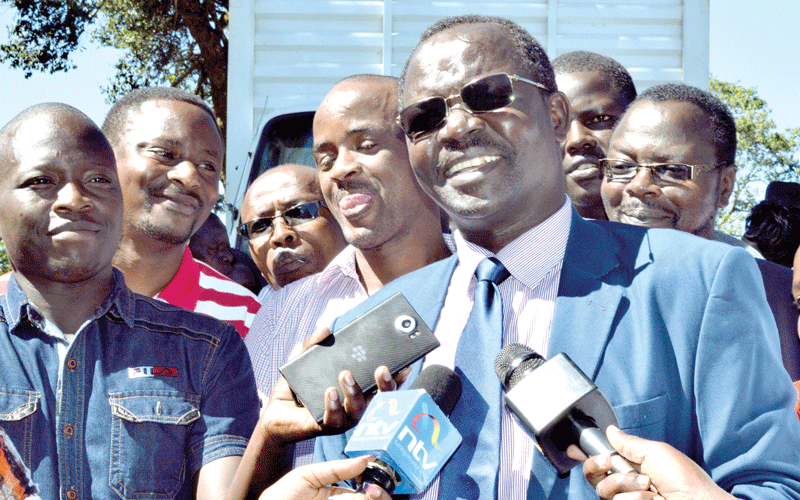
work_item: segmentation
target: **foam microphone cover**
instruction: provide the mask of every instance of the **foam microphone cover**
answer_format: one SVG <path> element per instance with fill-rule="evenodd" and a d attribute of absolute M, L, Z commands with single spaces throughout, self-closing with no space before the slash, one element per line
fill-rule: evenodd
<path fill-rule="evenodd" d="M 441 365 L 431 365 L 424 368 L 409 389 L 424 389 L 439 407 L 445 415 L 449 416 L 452 412 L 460 397 L 462 390 L 461 381 L 458 375 L 452 370 Z"/>

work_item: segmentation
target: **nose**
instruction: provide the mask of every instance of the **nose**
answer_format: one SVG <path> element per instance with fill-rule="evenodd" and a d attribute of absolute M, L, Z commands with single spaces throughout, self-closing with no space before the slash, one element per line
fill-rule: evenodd
<path fill-rule="evenodd" d="M 285 222 L 282 216 L 280 216 L 273 219 L 273 231 L 270 237 L 270 243 L 273 248 L 283 247 L 290 248 L 294 246 L 299 239 L 297 233 L 287 224 Z"/>
<path fill-rule="evenodd" d="M 597 148 L 597 142 L 590 130 L 586 127 L 577 119 L 572 119 L 569 128 L 564 146 L 567 153 L 572 156 L 595 151 Z"/>
<path fill-rule="evenodd" d="M 473 114 L 461 105 L 451 105 L 443 126 L 437 133 L 440 141 L 445 142 L 451 141 L 456 142 L 463 140 L 466 137 L 481 130 L 485 127 L 485 123 L 483 119 Z"/>
<path fill-rule="evenodd" d="M 362 167 L 358 158 L 358 155 L 348 149 L 342 148 L 329 172 L 332 179 L 341 182 L 353 177 L 358 176 L 362 171 Z"/>
<path fill-rule="evenodd" d="M 661 195 L 661 189 L 656 183 L 651 170 L 647 168 L 640 168 L 634 177 L 625 185 L 625 191 L 633 195 L 641 198 L 646 197 L 657 197 Z"/>
<path fill-rule="evenodd" d="M 197 189 L 200 185 L 200 176 L 197 165 L 188 160 L 183 160 L 168 171 L 167 178 L 171 181 L 179 184 L 188 190 L 192 190 Z"/>
<path fill-rule="evenodd" d="M 58 191 L 56 200 L 53 206 L 53 211 L 72 212 L 83 212 L 93 208 L 93 203 L 91 199 L 83 193 L 81 187 L 71 182 L 66 184 Z"/>

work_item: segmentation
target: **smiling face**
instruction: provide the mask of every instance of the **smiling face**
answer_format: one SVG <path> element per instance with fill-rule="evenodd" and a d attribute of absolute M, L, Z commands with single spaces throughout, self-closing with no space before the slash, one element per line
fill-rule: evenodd
<path fill-rule="evenodd" d="M 169 100 L 144 101 L 139 110 L 131 109 L 118 143 L 114 145 L 125 203 L 125 235 L 135 240 L 144 237 L 161 242 L 169 246 L 185 244 L 193 233 L 204 223 L 216 201 L 223 158 L 223 144 L 218 129 L 211 116 L 198 106 L 186 102 Z"/>
<path fill-rule="evenodd" d="M 62 111 L 44 112 L 22 122 L 8 142 L 0 158 L 0 230 L 14 271 L 32 282 L 76 282 L 98 277 L 110 278 L 112 258 L 120 241 L 122 222 L 122 197 L 111 148 L 96 126 L 79 112 Z"/>
<path fill-rule="evenodd" d="M 547 97 L 532 85 L 516 81 L 513 85 L 515 100 L 510 106 L 476 115 L 467 112 L 459 102 L 454 103 L 442 128 L 417 142 L 408 141 L 409 156 L 415 173 L 422 187 L 447 213 L 467 238 L 490 249 L 499 248 L 552 215 L 564 203 L 564 175 L 561 168 L 560 141 L 566 131 L 567 105 L 563 94 L 556 92 Z M 465 24 L 440 32 L 424 42 L 412 56 L 407 69 L 404 93 L 406 106 L 433 96 L 447 97 L 458 93 L 463 86 L 477 78 L 503 72 L 529 78 L 515 62 L 518 57 L 502 28 L 493 24 Z"/>
<path fill-rule="evenodd" d="M 629 103 L 619 90 L 613 87 L 611 77 L 600 71 L 579 71 L 579 72 L 556 74 L 557 87 L 568 97 L 572 111 L 568 134 L 562 144 L 564 154 L 563 167 L 566 174 L 567 193 L 580 214 L 587 217 L 605 219 L 605 214 L 600 193 L 602 178 L 597 162 L 605 157 L 611 135 L 614 127 Z"/>
<path fill-rule="evenodd" d="M 251 254 L 257 266 L 273 288 L 278 289 L 298 279 L 321 271 L 346 245 L 340 229 L 327 207 L 319 207 L 319 216 L 306 222 L 289 226 L 281 216 L 272 220 L 273 231 L 248 239 Z M 270 170 L 260 176 L 247 191 L 241 210 L 241 221 L 246 222 L 263 217 L 272 217 L 303 204 L 322 200 L 314 169 L 308 166 L 296 165 L 283 165 Z"/>
<path fill-rule="evenodd" d="M 388 79 L 376 81 L 345 81 L 336 86 L 324 99 L 314 118 L 314 155 L 323 195 L 349 243 L 362 250 L 378 247 L 393 239 L 412 233 L 422 211 L 435 211 L 435 205 L 416 182 L 409 163 L 404 137 L 395 120 L 397 113 L 397 95 L 394 81 Z"/>
<path fill-rule="evenodd" d="M 698 173 L 694 179 L 677 183 L 657 183 L 648 169 L 640 169 L 634 178 L 627 183 L 603 181 L 602 196 L 609 220 L 641 226 L 673 228 L 708 238 L 712 237 L 717 209 L 727 204 L 735 179 L 736 167 L 729 165 Z M 713 143 L 711 122 L 700 108 L 691 103 L 678 101 L 655 102 L 644 100 L 632 105 L 614 131 L 608 151 L 608 158 L 628 160 L 643 164 L 674 162 L 691 165 L 716 165 L 718 161 Z"/>

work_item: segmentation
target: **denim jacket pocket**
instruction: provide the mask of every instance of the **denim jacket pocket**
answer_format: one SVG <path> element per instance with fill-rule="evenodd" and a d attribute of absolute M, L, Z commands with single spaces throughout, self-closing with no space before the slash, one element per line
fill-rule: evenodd
<path fill-rule="evenodd" d="M 34 415 L 39 408 L 40 395 L 38 392 L 22 389 L 0 387 L 0 426 L 9 438 L 27 467 L 31 467 L 33 441 Z"/>
<path fill-rule="evenodd" d="M 190 425 L 200 417 L 199 399 L 185 394 L 165 391 L 154 391 L 147 393 L 114 393 L 109 395 L 112 417 L 110 487 L 119 494 L 121 498 L 132 500 L 164 500 L 174 498 L 182 489 L 186 480 L 186 442 Z"/>

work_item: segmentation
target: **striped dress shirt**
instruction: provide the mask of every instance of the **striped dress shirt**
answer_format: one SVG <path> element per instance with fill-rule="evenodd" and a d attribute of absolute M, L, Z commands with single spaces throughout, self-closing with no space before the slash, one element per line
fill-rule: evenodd
<path fill-rule="evenodd" d="M 269 395 L 280 376 L 279 367 L 287 361 L 297 345 L 320 328 L 329 326 L 335 318 L 365 300 L 369 296 L 359 279 L 356 267 L 354 247 L 348 246 L 333 259 L 323 271 L 297 281 L 269 294 L 255 318 L 245 342 L 253 365 L 257 387 L 263 399 Z M 292 467 L 309 464 L 313 461 L 314 438 L 296 443 Z"/>
<path fill-rule="evenodd" d="M 545 355 L 571 220 L 571 206 L 566 196 L 564 205 L 553 215 L 503 248 L 495 255 L 511 274 L 499 287 L 503 302 L 503 345 L 516 342 L 527 345 L 539 353 Z M 457 343 L 472 309 L 476 284 L 475 271 L 481 260 L 494 254 L 467 241 L 456 231 L 455 242 L 459 261 L 453 274 L 435 332 L 442 345 L 426 357 L 425 364 L 440 364 L 453 368 Z M 534 454 L 538 453 L 535 442 L 513 418 L 505 404 L 502 411 L 501 447 L 498 492 L 498 498 L 506 500 L 525 500 Z M 438 498 L 438 476 L 426 491 L 412 498 L 423 500 L 434 500 Z M 496 377 L 493 372 L 485 376 Z M 487 353 L 489 357 L 498 353 Z"/>

